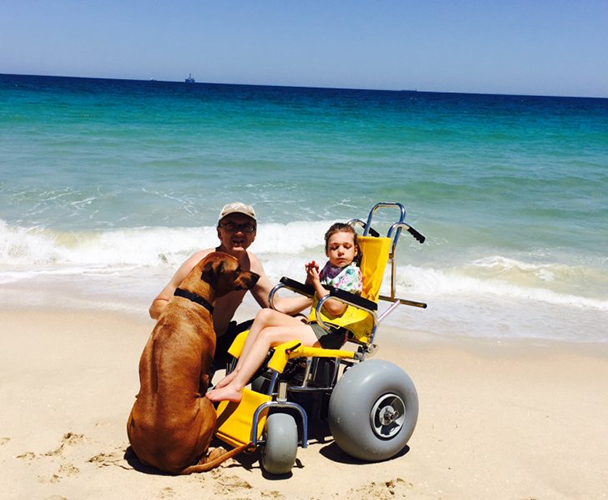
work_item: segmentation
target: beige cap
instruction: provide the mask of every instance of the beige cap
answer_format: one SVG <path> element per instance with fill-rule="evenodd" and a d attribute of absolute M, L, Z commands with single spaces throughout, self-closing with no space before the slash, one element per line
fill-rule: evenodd
<path fill-rule="evenodd" d="M 252 206 L 245 204 L 241 202 L 234 202 L 225 205 L 222 209 L 218 218 L 218 222 L 228 215 L 235 213 L 239 213 L 251 217 L 253 220 L 257 220 L 255 212 Z"/>

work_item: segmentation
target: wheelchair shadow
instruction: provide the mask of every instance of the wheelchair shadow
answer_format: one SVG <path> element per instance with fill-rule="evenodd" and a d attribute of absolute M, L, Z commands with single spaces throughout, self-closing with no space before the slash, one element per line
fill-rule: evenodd
<path fill-rule="evenodd" d="M 253 452 L 248 453 L 244 452 L 232 458 L 235 461 L 224 466 L 226 469 L 237 468 L 243 468 L 249 471 L 259 471 L 266 480 L 273 481 L 279 481 L 292 478 L 294 473 L 281 474 L 281 475 L 268 473 L 261 465 L 261 455 L 260 448 L 256 448 Z M 296 459 L 293 469 L 302 469 L 304 466 L 299 458 Z M 220 446 L 224 444 L 219 440 L 214 440 L 211 446 Z"/>
<path fill-rule="evenodd" d="M 371 463 L 378 463 L 376 462 L 369 462 L 352 457 L 339 448 L 335 441 L 334 441 L 320 449 L 320 454 L 326 458 L 332 461 L 343 464 L 361 465 Z M 406 445 L 406 447 L 394 456 L 386 460 L 391 460 L 399 458 L 406 455 L 410 451 L 410 447 Z"/>

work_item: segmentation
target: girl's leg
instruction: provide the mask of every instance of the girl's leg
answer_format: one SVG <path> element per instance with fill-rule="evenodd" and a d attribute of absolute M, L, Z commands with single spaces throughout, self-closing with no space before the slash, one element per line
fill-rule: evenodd
<path fill-rule="evenodd" d="M 234 378 L 240 369 L 245 353 L 249 351 L 258 334 L 266 325 L 266 313 L 267 309 L 261 309 L 257 314 L 252 324 L 244 345 L 235 368 L 232 372 L 228 374 L 217 383 L 214 388 L 220 388 L 229 384 Z"/>
<path fill-rule="evenodd" d="M 269 308 L 264 308 L 258 312 L 251 327 L 235 369 L 216 384 L 214 388 L 219 388 L 224 387 L 230 383 L 241 369 L 245 359 L 249 356 L 249 353 L 257 338 L 260 332 L 265 328 L 273 326 L 292 326 L 303 323 L 300 320 L 288 315 Z"/>
<path fill-rule="evenodd" d="M 270 347 L 278 345 L 282 343 L 297 339 L 305 346 L 314 346 L 318 341 L 311 327 L 296 320 L 297 325 L 289 326 L 273 326 L 264 328 L 258 335 L 256 342 L 252 345 L 248 355 L 242 364 L 241 368 L 230 382 L 224 387 L 215 389 L 207 393 L 207 397 L 213 401 L 220 401 L 225 400 L 238 402 L 242 397 L 242 390 L 262 364 Z"/>

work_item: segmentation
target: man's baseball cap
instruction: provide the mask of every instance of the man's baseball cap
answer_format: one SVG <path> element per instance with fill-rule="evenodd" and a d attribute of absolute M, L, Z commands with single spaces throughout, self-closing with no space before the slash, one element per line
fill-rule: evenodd
<path fill-rule="evenodd" d="M 221 221 L 225 217 L 231 214 L 238 213 L 248 216 L 254 220 L 257 221 L 255 212 L 252 206 L 245 204 L 241 202 L 234 202 L 225 205 L 222 209 L 217 222 Z"/>

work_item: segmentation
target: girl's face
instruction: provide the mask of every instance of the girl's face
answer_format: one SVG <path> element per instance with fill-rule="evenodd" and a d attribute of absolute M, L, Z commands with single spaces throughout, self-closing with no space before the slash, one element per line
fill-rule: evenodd
<path fill-rule="evenodd" d="M 326 254 L 331 264 L 336 267 L 344 267 L 352 263 L 357 255 L 358 251 L 354 241 L 354 235 L 349 232 L 341 231 L 333 234 L 328 240 Z"/>

